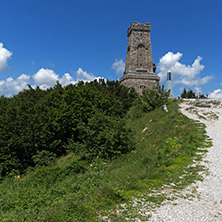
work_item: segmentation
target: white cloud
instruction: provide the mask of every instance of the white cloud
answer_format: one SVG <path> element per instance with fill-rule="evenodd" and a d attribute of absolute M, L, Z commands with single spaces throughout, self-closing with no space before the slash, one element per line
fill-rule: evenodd
<path fill-rule="evenodd" d="M 76 71 L 77 77 L 77 81 L 81 81 L 81 80 L 85 82 L 92 81 L 96 79 L 98 80 L 101 79 L 105 79 L 102 77 L 96 77 L 91 73 L 87 73 L 87 71 L 83 71 L 83 70 L 84 69 L 80 68 Z"/>
<path fill-rule="evenodd" d="M 76 72 L 77 76 L 77 80 L 80 81 L 81 80 L 90 81 L 94 80 L 95 76 L 91 73 L 87 73 L 85 70 L 84 72 L 82 68 L 79 68 Z"/>
<path fill-rule="evenodd" d="M 81 81 L 81 80 L 85 82 L 92 81 L 96 79 L 98 80 L 102 78 L 103 77 L 97 77 L 92 74 L 87 72 L 82 70 L 84 69 L 80 68 L 76 71 L 76 81 L 69 73 L 65 73 L 60 79 L 59 76 L 53 70 L 41 68 L 36 74 L 34 74 L 33 78 L 35 82 L 35 86 L 38 85 L 39 85 L 40 89 L 42 89 L 44 90 L 48 88 L 53 86 L 58 81 L 59 81 L 61 85 L 65 86 L 69 84 L 75 84 L 79 81 Z"/>
<path fill-rule="evenodd" d="M 116 58 L 115 61 L 112 65 L 112 70 L 113 68 L 116 72 L 116 74 L 123 74 L 125 68 L 125 64 L 123 60 L 121 59 L 117 60 Z"/>
<path fill-rule="evenodd" d="M 33 78 L 36 84 L 42 85 L 40 84 L 45 84 L 49 86 L 54 85 L 59 78 L 59 74 L 58 76 L 53 70 L 41 68 L 38 72 L 34 74 Z"/>
<path fill-rule="evenodd" d="M 80 68 L 76 71 L 76 81 L 69 73 L 65 73 L 60 79 L 59 75 L 54 72 L 54 70 L 41 68 L 41 69 L 32 76 L 27 75 L 23 74 L 16 79 L 15 80 L 11 77 L 10 77 L 5 80 L 1 80 L 0 83 L 0 95 L 11 96 L 9 95 L 16 94 L 20 91 L 27 88 L 27 84 L 30 84 L 30 80 L 33 78 L 34 82 L 32 81 L 34 89 L 37 85 L 41 88 L 39 89 L 45 90 L 48 88 L 52 87 L 58 81 L 59 81 L 61 85 L 65 86 L 69 84 L 76 84 L 78 80 L 79 81 L 81 80 L 85 81 L 83 82 L 92 81 L 96 79 L 98 80 L 102 78 L 101 77 L 97 77 L 92 74 L 93 73 L 88 73 Z"/>
<path fill-rule="evenodd" d="M 195 87 L 194 88 L 194 89 L 197 95 L 198 94 L 200 93 L 201 95 L 202 91 L 202 88 L 197 86 Z"/>
<path fill-rule="evenodd" d="M 8 61 L 12 55 L 12 52 L 8 51 L 7 49 L 3 47 L 3 43 L 0 42 L 0 73 L 3 73 L 8 67 Z"/>
<path fill-rule="evenodd" d="M 12 79 L 14 78 L 10 77 L 5 80 L 0 81 L 0 94 L 2 95 L 9 96 L 13 94 L 16 94 L 24 89 L 28 88 L 27 85 L 28 84 L 30 83 L 30 76 L 26 75 L 27 74 L 22 74 L 16 79 Z"/>
<path fill-rule="evenodd" d="M 159 71 L 158 76 L 162 79 L 160 80 L 162 83 L 166 80 L 167 72 L 171 70 L 172 76 L 172 80 L 174 85 L 181 84 L 188 86 L 197 86 L 205 84 L 210 81 L 213 77 L 214 76 L 208 76 L 201 78 L 200 75 L 201 71 L 204 69 L 204 65 L 200 64 L 200 61 L 203 59 L 199 56 L 197 57 L 191 66 L 190 65 L 186 65 L 179 62 L 183 55 L 182 53 L 178 52 L 175 54 L 171 52 L 169 52 L 163 56 L 160 60 L 157 68 L 158 68 Z"/>
<path fill-rule="evenodd" d="M 75 82 L 73 78 L 69 73 L 65 73 L 62 77 L 62 78 L 59 79 L 59 81 L 61 84 L 61 85 L 65 86 L 71 84 L 75 84 L 76 82 L 76 80 Z"/>
<path fill-rule="evenodd" d="M 61 85 L 65 86 L 69 84 L 75 84 L 76 82 L 73 78 L 69 73 L 65 73 L 61 78 L 58 77 L 60 76 L 53 71 L 55 70 L 41 68 L 38 72 L 33 75 L 33 80 L 34 78 L 35 85 L 39 85 L 41 89 L 45 90 L 46 89 L 53 86 L 58 81 L 59 81 Z"/>
<path fill-rule="evenodd" d="M 222 89 L 217 89 L 215 90 L 211 93 L 210 93 L 208 97 L 211 98 L 222 98 Z"/>

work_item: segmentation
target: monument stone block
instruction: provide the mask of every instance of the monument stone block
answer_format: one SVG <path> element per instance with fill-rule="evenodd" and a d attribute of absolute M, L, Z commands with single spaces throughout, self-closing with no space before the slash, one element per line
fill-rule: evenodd
<path fill-rule="evenodd" d="M 120 79 L 120 83 L 125 86 L 135 88 L 136 91 L 141 94 L 143 89 L 146 88 L 152 89 L 157 87 L 159 83 L 159 78 L 154 72 L 155 69 L 152 61 L 151 42 L 150 35 L 151 27 L 150 23 L 146 23 L 142 24 L 137 22 L 132 22 L 130 27 L 128 29 L 127 34 L 128 38 L 126 58 L 124 76 Z"/>

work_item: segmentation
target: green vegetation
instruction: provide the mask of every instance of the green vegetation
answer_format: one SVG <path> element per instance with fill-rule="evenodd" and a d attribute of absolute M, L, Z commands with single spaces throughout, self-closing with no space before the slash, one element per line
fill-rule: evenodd
<path fill-rule="evenodd" d="M 211 104 L 204 104 L 197 102 L 195 104 L 196 107 L 205 108 L 210 108 L 211 106 Z"/>
<path fill-rule="evenodd" d="M 156 109 L 157 108 L 164 104 L 168 104 L 168 100 L 170 93 L 170 91 L 166 92 L 168 91 L 164 90 L 164 86 L 162 84 L 162 87 L 160 86 L 159 85 L 157 89 L 145 90 L 144 89 L 140 98 L 134 101 L 134 106 L 128 111 L 127 116 L 129 118 L 135 119 L 141 117 L 145 112 L 149 112 Z"/>
<path fill-rule="evenodd" d="M 158 86 L 157 91 L 156 89 L 148 90 L 143 90 L 142 96 L 139 104 L 141 104 L 141 107 L 144 112 L 148 112 L 153 110 L 159 107 L 164 104 L 167 104 L 168 102 L 168 98 L 170 94 L 170 91 L 168 91 L 168 92 L 164 90 L 164 86 L 162 84 L 162 88 L 161 86 Z"/>
<path fill-rule="evenodd" d="M 207 95 L 205 96 L 204 94 L 196 95 L 196 93 L 190 89 L 187 91 L 184 87 L 183 91 L 182 91 L 180 96 L 182 97 L 180 98 L 206 98 L 209 96 Z"/>
<path fill-rule="evenodd" d="M 36 155 L 45 154 L 58 157 L 66 154 L 71 150 L 80 155 L 84 159 L 92 159 L 98 156 L 106 158 L 112 158 L 124 153 L 128 152 L 132 149 L 131 136 L 130 130 L 125 127 L 124 117 L 127 111 L 132 105 L 137 96 L 134 91 L 120 85 L 119 82 L 99 80 L 88 83 L 79 82 L 78 85 L 69 85 L 63 88 L 58 82 L 54 87 L 44 91 L 39 88 L 33 89 L 30 85 L 28 89 L 11 98 L 0 97 L 0 148 L 0 178 L 8 175 L 12 175 L 24 173 L 27 168 L 32 167 L 38 164 Z"/>
<path fill-rule="evenodd" d="M 130 204 L 131 200 L 141 194 L 151 194 L 165 184 L 175 183 L 175 188 L 180 189 L 197 179 L 200 168 L 188 167 L 195 157 L 196 161 L 202 157 L 197 152 L 208 144 L 204 126 L 183 116 L 178 110 L 177 101 L 173 100 L 168 104 L 168 113 L 161 111 L 159 106 L 166 102 L 166 91 L 145 92 L 140 99 L 137 94 L 121 86 L 116 82 L 92 82 L 87 84 L 80 83 L 76 86 L 68 86 L 64 88 L 58 84 L 52 89 L 45 91 L 31 88 L 12 98 L 1 98 L 1 115 L 0 123 L 3 130 L 0 136 L 1 150 L 2 181 L 0 185 L 0 218 L 5 221 L 100 221 L 102 216 L 108 215 L 116 221 L 124 221 L 124 214 L 117 215 L 112 209 L 116 208 L 117 204 L 124 203 Z M 164 199 L 165 195 L 148 195 L 145 200 L 155 203 L 161 203 Z M 160 99 L 152 109 L 150 106 L 153 96 Z M 141 104 L 150 108 L 141 111 Z M 11 120 L 8 124 L 6 120 Z"/>
<path fill-rule="evenodd" d="M 216 114 L 212 112 L 205 112 L 207 113 L 203 113 L 206 117 L 212 120 L 216 120 L 219 119 L 219 116 Z"/>

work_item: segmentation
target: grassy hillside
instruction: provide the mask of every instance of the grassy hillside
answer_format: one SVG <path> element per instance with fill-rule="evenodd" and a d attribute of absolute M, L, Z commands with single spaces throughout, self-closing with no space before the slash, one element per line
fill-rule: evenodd
<path fill-rule="evenodd" d="M 117 204 L 128 202 L 141 193 L 152 193 L 152 189 L 158 189 L 164 184 L 182 182 L 176 188 L 182 188 L 197 178 L 197 169 L 186 167 L 192 163 L 193 158 L 200 158 L 196 153 L 199 147 L 207 147 L 206 138 L 204 126 L 191 120 L 179 113 L 177 102 L 173 101 L 168 107 L 169 113 L 164 112 L 159 108 L 154 111 L 145 114 L 139 118 L 131 118 L 135 111 L 131 110 L 128 115 L 127 125 L 135 132 L 135 149 L 130 152 L 112 160 L 107 160 L 100 158 L 95 158 L 92 162 L 88 162 L 76 154 L 71 153 L 58 159 L 52 166 L 44 167 L 36 167 L 20 177 L 5 178 L 0 186 L 0 217 L 2 221 L 100 221 L 101 215 L 108 215 L 121 221 L 121 215 L 111 215 L 110 210 L 115 208 Z M 147 200 L 156 203 L 160 202 L 166 197 L 162 196 L 156 197 L 152 196 Z M 192 175 L 186 175 L 182 180 L 178 178 L 184 174 L 185 168 L 188 172 L 192 170 Z M 144 127 L 148 127 L 146 131 L 142 133 Z"/>

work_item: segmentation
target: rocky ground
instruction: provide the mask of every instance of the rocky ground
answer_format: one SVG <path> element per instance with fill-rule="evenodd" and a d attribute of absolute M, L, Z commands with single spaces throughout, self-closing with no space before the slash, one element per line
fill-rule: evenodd
<path fill-rule="evenodd" d="M 201 164 L 209 169 L 208 174 L 204 175 L 204 181 L 199 181 L 195 184 L 192 184 L 180 193 L 181 198 L 177 196 L 175 200 L 166 200 L 160 207 L 153 210 L 148 221 L 169 222 L 205 222 L 222 221 L 222 100 L 217 99 L 217 100 L 208 99 L 206 100 L 186 100 L 181 105 L 181 109 L 182 113 L 195 120 L 198 120 L 206 125 L 206 131 L 210 138 L 212 138 L 213 145 L 205 155 Z M 188 198 L 184 198 L 185 195 Z"/>
<path fill-rule="evenodd" d="M 201 162 L 194 163 L 194 165 L 201 165 L 205 167 L 206 171 L 199 172 L 203 176 L 203 180 L 192 184 L 182 191 L 176 191 L 172 188 L 175 184 L 167 185 L 160 191 L 156 191 L 155 194 L 151 193 L 150 195 L 160 195 L 162 194 L 167 195 L 167 199 L 162 203 L 160 207 L 153 207 L 150 202 L 146 200 L 146 194 L 142 195 L 140 198 L 132 200 L 131 209 L 135 209 L 134 212 L 135 217 L 131 217 L 133 213 L 129 213 L 129 209 L 125 203 L 120 206 L 129 214 L 124 219 L 124 221 L 130 221 L 139 222 L 143 221 L 158 222 L 217 222 L 222 221 L 222 99 L 212 100 L 214 99 L 186 99 L 181 105 L 181 112 L 188 117 L 201 122 L 206 125 L 206 130 L 208 135 L 212 140 L 213 146 L 209 148 L 207 153 L 204 156 Z M 104 221 L 112 221 L 107 217 L 103 217 Z M 139 215 L 147 219 L 139 219 Z M 116 214 L 121 213 L 121 212 L 116 212 Z"/>

